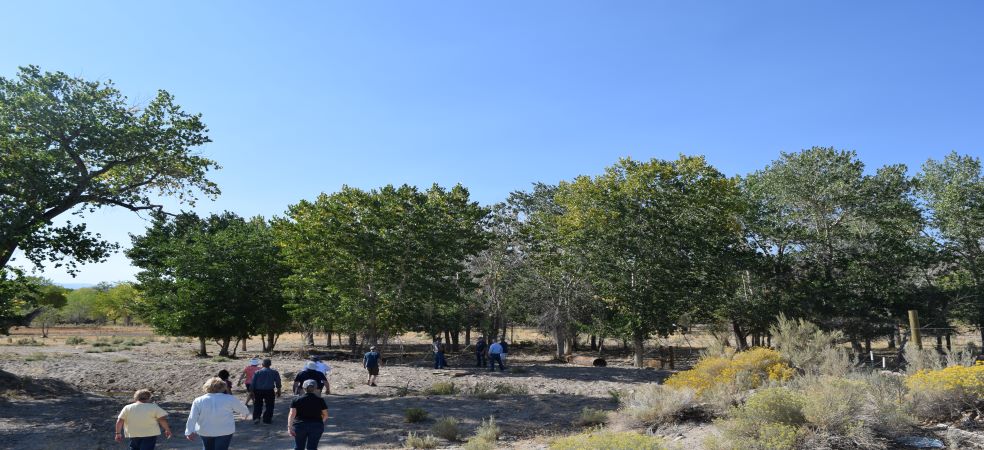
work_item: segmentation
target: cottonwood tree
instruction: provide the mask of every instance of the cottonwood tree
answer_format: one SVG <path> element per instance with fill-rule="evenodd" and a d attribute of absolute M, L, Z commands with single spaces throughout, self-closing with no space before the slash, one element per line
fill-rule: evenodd
<path fill-rule="evenodd" d="M 840 329 L 851 339 L 856 350 L 860 350 L 859 340 L 889 334 L 900 309 L 896 303 L 906 298 L 913 285 L 907 281 L 917 262 L 916 241 L 923 225 L 913 198 L 913 184 L 902 165 L 881 167 L 873 174 L 865 174 L 864 165 L 853 152 L 816 147 L 797 153 L 784 153 L 769 166 L 748 176 L 743 189 L 752 205 L 751 212 L 759 215 L 745 221 L 748 241 L 760 259 L 758 277 L 750 277 L 752 289 L 767 299 L 765 303 L 778 309 L 769 318 L 780 312 L 796 316 L 807 316 L 827 327 Z"/>
<path fill-rule="evenodd" d="M 73 273 L 78 263 L 101 261 L 118 246 L 87 230 L 84 214 L 102 207 L 120 207 L 133 211 L 160 210 L 159 197 L 173 197 L 182 202 L 193 203 L 198 195 L 215 196 L 220 190 L 205 177 L 207 172 L 218 167 L 214 161 L 194 153 L 193 149 L 208 142 L 207 130 L 199 115 L 186 113 L 176 104 L 172 95 L 162 90 L 144 106 L 134 106 L 109 82 L 89 81 L 60 72 L 42 72 L 37 66 L 22 67 L 15 78 L 0 78 L 0 282 L 16 279 L 8 264 L 19 249 L 31 263 L 39 267 L 47 260 Z M 10 297 L 1 297 L 0 311 L 9 310 Z M 60 221 L 68 212 L 78 219 Z"/>
<path fill-rule="evenodd" d="M 233 339 L 259 334 L 264 338 L 264 351 L 272 351 L 278 335 L 288 329 L 290 323 L 284 306 L 282 281 L 289 272 L 281 262 L 280 251 L 265 220 L 259 217 L 247 220 L 229 212 L 202 218 L 190 213 L 184 213 L 172 218 L 159 215 L 144 235 L 132 237 L 133 244 L 127 255 L 141 271 L 136 276 L 142 296 L 135 309 L 139 317 L 162 334 L 198 337 L 200 345 L 199 354 L 206 356 L 206 341 L 213 338 L 220 346 L 220 355 L 228 355 L 236 349 Z"/>
<path fill-rule="evenodd" d="M 920 194 L 927 207 L 926 214 L 931 227 L 928 233 L 940 250 L 947 268 L 943 286 L 955 303 L 954 312 L 957 317 L 980 328 L 982 344 L 984 346 L 984 176 L 979 158 L 952 152 L 940 161 L 931 159 L 924 164 L 918 177 Z"/>
<path fill-rule="evenodd" d="M 644 163 L 625 158 L 595 178 L 584 176 L 560 185 L 556 202 L 565 209 L 560 221 L 560 232 L 573 243 L 568 247 L 582 250 L 590 268 L 592 284 L 603 302 L 612 310 L 616 328 L 633 342 L 636 367 L 642 367 L 645 340 L 655 334 L 667 334 L 674 330 L 676 321 L 686 312 L 697 318 L 709 314 L 713 303 L 723 296 L 730 276 L 727 262 L 730 253 L 739 243 L 738 209 L 740 205 L 735 180 L 728 179 L 699 157 L 682 156 L 676 161 L 651 160 Z"/>

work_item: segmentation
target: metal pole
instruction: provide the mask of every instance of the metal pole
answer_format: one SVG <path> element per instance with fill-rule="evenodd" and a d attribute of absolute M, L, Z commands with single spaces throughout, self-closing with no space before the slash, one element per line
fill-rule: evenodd
<path fill-rule="evenodd" d="M 911 333 L 913 342 L 917 347 L 918 349 L 922 349 L 921 332 L 920 333 L 918 311 L 914 310 L 909 310 L 908 315 Z"/>

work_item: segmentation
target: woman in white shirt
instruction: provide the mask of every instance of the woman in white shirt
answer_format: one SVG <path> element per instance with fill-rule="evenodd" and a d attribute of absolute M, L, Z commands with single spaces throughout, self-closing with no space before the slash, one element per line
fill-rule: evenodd
<path fill-rule="evenodd" d="M 250 414 L 249 409 L 234 396 L 224 394 L 228 385 L 222 379 L 215 377 L 207 380 L 203 387 L 206 394 L 195 399 L 192 403 L 186 426 L 185 433 L 188 440 L 194 441 L 197 436 L 201 436 L 204 450 L 228 450 L 235 428 L 235 418 L 233 414 L 238 413 L 248 420 Z"/>

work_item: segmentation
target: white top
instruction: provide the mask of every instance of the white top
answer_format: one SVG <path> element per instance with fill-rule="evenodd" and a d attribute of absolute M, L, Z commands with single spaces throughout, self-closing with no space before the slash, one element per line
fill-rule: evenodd
<path fill-rule="evenodd" d="M 327 375 L 327 373 L 331 371 L 331 368 L 326 364 L 320 361 L 315 362 L 317 369 L 318 370 Z"/>
<path fill-rule="evenodd" d="M 489 348 L 489 353 L 492 354 L 502 354 L 503 348 L 501 344 L 497 342 L 492 344 L 491 344 Z"/>
<path fill-rule="evenodd" d="M 185 435 L 196 433 L 201 436 L 212 437 L 230 435 L 235 432 L 235 419 L 232 413 L 237 413 L 246 418 L 250 413 L 248 408 L 234 396 L 223 393 L 210 393 L 196 398 L 192 403 L 185 431 Z"/>

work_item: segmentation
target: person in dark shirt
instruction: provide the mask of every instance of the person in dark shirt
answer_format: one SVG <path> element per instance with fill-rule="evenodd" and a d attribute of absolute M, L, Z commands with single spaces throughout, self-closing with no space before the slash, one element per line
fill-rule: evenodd
<path fill-rule="evenodd" d="M 288 433 L 295 438 L 295 450 L 317 450 L 320 438 L 324 431 L 324 426 L 328 416 L 327 405 L 324 399 L 317 394 L 320 389 L 316 380 L 311 379 L 303 382 L 302 388 L 305 392 L 292 401 L 288 418 Z"/>
<path fill-rule="evenodd" d="M 217 377 L 223 380 L 226 384 L 227 388 L 226 393 L 232 395 L 232 383 L 229 378 L 230 374 L 228 370 L 222 369 L 217 373 Z"/>
<path fill-rule="evenodd" d="M 264 359 L 262 363 L 263 368 L 255 373 L 253 377 L 252 384 L 255 399 L 253 415 L 254 419 L 254 423 L 258 423 L 261 418 L 262 412 L 262 421 L 267 424 L 272 423 L 272 419 L 275 397 L 280 397 L 282 385 L 279 372 L 271 368 L 272 362 L 270 359 Z M 265 411 L 264 404 L 266 405 Z"/>
<path fill-rule="evenodd" d="M 376 346 L 371 346 L 369 351 L 364 355 L 363 366 L 368 370 L 368 378 L 367 385 L 376 386 L 376 378 L 378 377 L 379 371 L 380 354 L 376 350 Z"/>
<path fill-rule="evenodd" d="M 432 350 L 434 354 L 434 359 L 435 369 L 443 369 L 446 367 L 445 350 L 445 346 L 442 342 L 440 338 L 436 338 L 432 344 Z"/>
<path fill-rule="evenodd" d="M 484 337 L 480 337 L 476 343 L 475 348 L 476 360 L 477 362 L 476 367 L 485 367 L 486 363 L 486 343 Z"/>
<path fill-rule="evenodd" d="M 305 370 L 301 371 L 295 376 L 293 386 L 293 391 L 295 395 L 299 395 L 303 393 L 302 388 L 302 384 L 308 380 L 313 380 L 317 383 L 319 395 L 327 382 L 327 378 L 324 373 L 319 370 L 314 362 L 308 362 L 305 366 Z"/>

